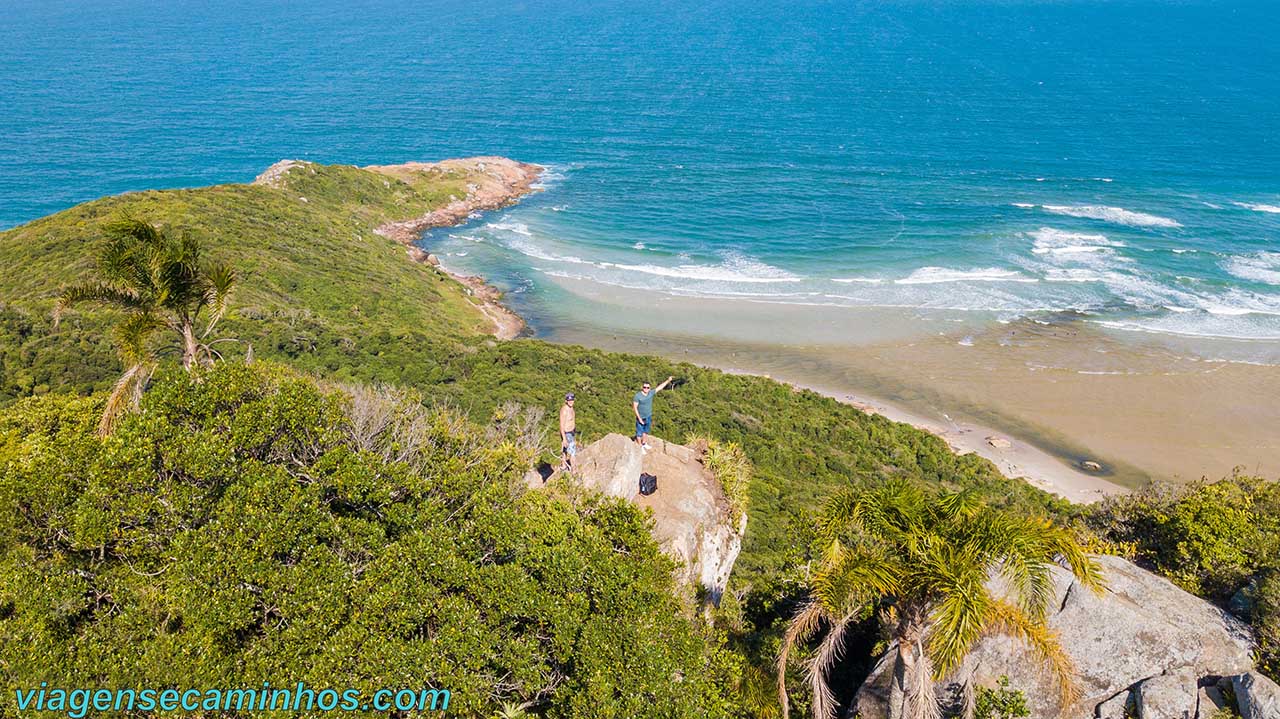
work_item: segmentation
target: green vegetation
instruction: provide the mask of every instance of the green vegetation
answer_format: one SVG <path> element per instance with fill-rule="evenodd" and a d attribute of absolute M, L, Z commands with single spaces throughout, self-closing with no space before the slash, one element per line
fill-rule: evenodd
<path fill-rule="evenodd" d="M 275 185 L 234 185 L 109 197 L 0 233 L 0 262 L 26 270 L 0 276 L 0 569 L 0 675 L 9 682 L 257 684 L 269 673 L 318 685 L 395 686 L 423 678 L 456 691 L 452 709 L 480 717 L 517 709 L 531 716 L 778 716 L 771 666 L 795 609 L 813 595 L 803 578 L 817 548 L 831 546 L 812 516 L 832 495 L 861 496 L 887 484 L 904 491 L 960 493 L 994 513 L 1003 508 L 1031 518 L 1065 513 L 1067 506 L 1022 482 L 1004 479 L 986 459 L 957 455 L 933 435 L 764 378 L 731 375 L 686 364 L 529 340 L 496 342 L 463 287 L 372 230 L 384 222 L 418 216 L 464 193 L 465 174 L 433 172 L 384 175 L 351 167 L 300 165 Z M 549 444 L 560 396 L 574 390 L 583 443 L 633 424 L 628 400 L 639 378 L 680 377 L 660 398 L 659 436 L 705 438 L 707 466 L 717 475 L 735 512 L 751 512 L 744 547 L 714 627 L 705 626 L 677 596 L 641 516 L 622 504 L 517 491 L 510 482 Z M 99 251 L 111 247 L 113 223 L 126 216 L 200 244 L 202 257 L 237 268 L 236 301 L 218 325 L 225 362 L 187 377 L 163 363 L 153 386 L 107 439 L 92 433 L 92 419 L 123 369 L 110 332 L 121 313 L 76 313 L 53 325 L 54 301 L 66 287 L 92 281 Z M 871 643 L 830 677 L 855 687 L 867 667 Z M 847 623 L 845 636 L 873 637 L 876 619 Z M 244 365 L 249 350 L 267 366 Z M 815 700 L 800 689 L 797 708 Z"/>
<path fill-rule="evenodd" d="M 142 400 L 142 411 L 125 415 L 109 438 L 94 432 L 103 399 L 57 395 L 20 401 L 0 419 L 0 685 L 257 687 L 265 679 L 331 687 L 431 687 L 451 689 L 450 710 L 462 716 L 489 715 L 504 702 L 526 703 L 546 717 L 726 717 L 722 653 L 682 611 L 672 586 L 671 565 L 651 540 L 642 514 L 623 501 L 586 498 L 567 500 L 519 489 L 518 481 L 538 447 L 509 427 L 477 426 L 447 411 L 424 409 L 415 395 L 358 387 L 336 392 L 276 365 L 220 363 L 210 370 L 162 370 Z M 0 714 L 13 712 L 8 690 Z"/>
<path fill-rule="evenodd" d="M 1280 679 L 1280 485 L 1255 476 L 1236 475 L 1218 482 L 1199 482 L 1178 486 L 1163 485 L 1129 495 L 1109 499 L 1088 512 L 1087 521 L 1094 531 L 1139 563 L 1170 578 L 1181 587 L 1244 615 L 1251 622 L 1258 642 L 1258 668 L 1274 679 Z"/>
<path fill-rule="evenodd" d="M 198 363 L 208 366 L 219 355 L 210 336 L 226 310 L 237 276 L 228 265 L 206 266 L 201 263 L 199 242 L 189 237 L 171 239 L 152 225 L 125 217 L 104 226 L 108 239 L 98 255 L 97 280 L 64 289 L 58 299 L 53 314 L 55 325 L 72 306 L 88 303 L 109 307 L 124 314 L 111 331 L 125 370 L 107 400 L 99 430 L 105 436 L 127 402 L 135 408 L 164 351 L 175 350 L 186 370 Z M 176 335 L 166 345 L 159 336 L 164 329 Z M 198 327 L 207 308 L 203 327 Z"/>
<path fill-rule="evenodd" d="M 736 526 L 748 509 L 749 503 L 749 489 L 752 472 L 751 464 L 740 447 L 732 443 L 726 443 L 710 438 L 690 435 L 685 439 L 685 444 L 700 451 L 704 465 L 718 481 L 729 503 L 732 523 Z"/>
<path fill-rule="evenodd" d="M 1069 530 L 1043 520 L 1026 518 L 986 506 L 974 492 L 929 493 L 901 481 L 892 481 L 877 489 L 848 491 L 831 499 L 820 523 L 817 551 L 821 558 L 808 583 L 810 597 L 791 620 L 778 661 L 778 683 L 785 717 L 787 713 L 786 676 L 790 652 L 826 628 L 825 636 L 806 664 L 814 719 L 831 719 L 838 707 L 827 677 L 844 647 L 846 629 L 878 612 L 896 651 L 889 700 L 890 716 L 923 719 L 940 715 L 932 683 L 956 669 L 978 639 L 992 629 L 1023 640 L 1053 673 L 1065 697 L 1074 693 L 1071 663 L 1047 626 L 1047 609 L 1053 598 L 1051 567 L 1062 561 L 1084 585 L 1102 591 L 1100 571 Z M 997 575 L 1008 589 L 1008 600 L 993 592 L 987 580 Z"/>
<path fill-rule="evenodd" d="M 1030 711 L 1024 694 L 1019 690 L 1009 689 L 1008 676 L 1001 676 L 997 688 L 979 687 L 977 690 L 974 715 L 974 719 L 1021 719 L 1030 716 Z"/>
<path fill-rule="evenodd" d="M 211 263 L 233 265 L 241 276 L 234 310 L 224 319 L 219 331 L 241 341 L 237 348 L 224 348 L 224 356 L 241 356 L 250 346 L 258 357 L 284 359 L 295 366 L 341 379 L 423 384 L 436 380 L 430 355 L 454 350 L 459 337 L 475 337 L 490 326 L 459 285 L 429 266 L 408 261 L 403 247 L 372 232 L 384 222 L 418 216 L 464 193 L 467 177 L 454 173 L 422 173 L 405 180 L 345 166 L 304 165 L 289 172 L 285 186 L 230 185 L 184 190 L 139 192 L 100 199 L 0 233 L 0 262 L 24 271 L 0 273 L 0 402 L 43 392 L 73 390 L 81 394 L 109 388 L 122 369 L 111 356 L 108 315 L 78 316 L 54 329 L 50 318 L 56 296 L 63 287 L 89 281 L 112 222 L 126 216 L 157 226 L 168 235 L 197 239 Z"/>
<path fill-rule="evenodd" d="M 1006 480 L 984 458 L 957 455 L 933 435 L 764 378 L 737 376 L 669 361 L 524 340 L 497 343 L 483 334 L 489 326 L 460 285 L 429 266 L 408 261 L 403 247 L 371 231 L 383 222 L 417 216 L 463 194 L 466 177 L 436 172 L 393 177 L 346 166 L 303 165 L 289 172 L 281 186 L 243 185 L 126 194 L 91 202 L 0 234 L 0 261 L 28 271 L 0 275 L 0 399 L 71 390 L 81 395 L 110 388 L 123 369 L 113 355 L 106 316 L 74 316 L 55 329 L 48 318 L 60 287 L 90 281 L 106 225 L 125 214 L 199 241 L 212 262 L 231 263 L 240 275 L 235 304 L 220 325 L 220 333 L 240 340 L 223 351 L 231 359 L 250 347 L 257 358 L 278 360 L 336 381 L 378 382 L 417 388 L 430 403 L 450 403 L 482 421 L 497 407 L 514 400 L 553 411 L 566 390 L 578 392 L 578 421 L 584 444 L 632 423 L 628 401 L 638 378 L 680 377 L 678 386 L 661 394 L 657 434 L 676 439 L 692 433 L 740 446 L 756 470 L 750 491 L 751 525 L 734 575 L 746 584 L 804 561 L 804 548 L 814 532 L 810 511 L 851 482 L 872 484 L 891 476 L 955 488 L 978 488 L 995 503 L 1040 512 L 1060 504 L 1025 483 Z"/>

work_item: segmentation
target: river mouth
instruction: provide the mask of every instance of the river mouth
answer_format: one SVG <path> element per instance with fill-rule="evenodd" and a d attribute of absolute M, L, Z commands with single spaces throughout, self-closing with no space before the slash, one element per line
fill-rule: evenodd
<path fill-rule="evenodd" d="M 530 319 L 535 335 L 546 340 L 663 357 L 736 371 L 766 375 L 851 401 L 885 405 L 927 424 L 961 433 L 987 427 L 1027 443 L 1055 458 L 1063 471 L 1079 473 L 1087 461 L 1101 466 L 1086 474 L 1134 489 L 1155 480 L 1184 481 L 1225 476 L 1237 469 L 1273 475 L 1280 466 L 1280 440 L 1274 430 L 1280 420 L 1280 407 L 1265 398 L 1280 397 L 1280 367 L 1255 360 L 1280 348 L 1264 343 L 1228 343 L 1114 331 L 1071 313 L 1009 321 L 965 313 L 930 312 L 888 308 L 814 308 L 651 293 L 574 280 L 510 296 L 518 311 Z"/>

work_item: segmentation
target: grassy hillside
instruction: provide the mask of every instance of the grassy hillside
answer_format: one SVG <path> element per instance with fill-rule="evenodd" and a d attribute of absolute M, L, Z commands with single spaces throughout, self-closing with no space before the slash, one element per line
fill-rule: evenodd
<path fill-rule="evenodd" d="M 82 393 L 108 384 L 115 369 L 111 351 L 102 334 L 104 316 L 84 312 L 54 333 L 47 319 L 59 287 L 88 278 L 103 222 L 126 213 L 173 231 L 197 236 L 213 259 L 234 264 L 244 277 L 224 334 L 244 340 L 240 353 L 251 344 L 256 355 L 283 358 L 307 368 L 343 375 L 372 358 L 389 357 L 389 363 L 417 369 L 412 360 L 420 347 L 475 335 L 489 325 L 458 285 L 432 268 L 406 260 L 405 248 L 371 231 L 384 222 L 418 216 L 464 194 L 467 177 L 460 173 L 416 174 L 405 181 L 352 167 L 313 165 L 291 171 L 286 188 L 235 184 L 187 190 L 138 192 L 97 200 L 0 233 L 0 263 L 22 271 L 0 273 L 0 401 L 70 387 Z"/>
<path fill-rule="evenodd" d="M 414 184 L 348 166 L 313 166 L 291 172 L 286 189 L 242 185 L 132 194 L 95 201 L 0 234 L 0 264 L 26 269 L 0 277 L 0 400 L 65 389 L 83 393 L 108 385 L 119 368 L 103 333 L 105 313 L 87 312 L 53 332 L 46 317 L 58 287 L 87 276 L 101 222 L 122 212 L 202 237 L 214 258 L 240 266 L 245 280 L 221 332 L 252 345 L 256 356 L 281 360 L 333 379 L 389 382 L 418 389 L 428 403 L 449 402 L 481 420 L 510 400 L 546 409 L 548 431 L 563 392 L 576 391 L 583 439 L 590 441 L 609 431 L 630 432 L 629 399 L 642 377 L 657 381 L 672 373 L 682 381 L 657 399 L 657 434 L 680 441 L 691 432 L 741 444 L 758 471 L 751 488 L 750 524 L 734 582 L 746 583 L 801 559 L 813 509 L 839 486 L 901 475 L 933 484 L 980 486 L 999 503 L 1040 509 L 1049 503 L 1047 496 L 1019 481 L 1007 481 L 986 461 L 975 456 L 957 457 L 935 436 L 763 378 L 733 376 L 684 364 L 527 340 L 495 342 L 482 333 L 488 326 L 460 286 L 431 267 L 410 262 L 402 247 L 370 231 L 384 221 L 416 216 L 461 194 L 466 178 L 440 173 L 410 179 Z"/>

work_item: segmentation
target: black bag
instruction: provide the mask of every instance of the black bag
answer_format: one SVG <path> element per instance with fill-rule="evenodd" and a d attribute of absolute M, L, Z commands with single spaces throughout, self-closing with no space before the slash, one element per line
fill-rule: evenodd
<path fill-rule="evenodd" d="M 641 473 L 639 481 L 639 488 L 640 494 L 646 496 L 651 495 L 657 490 L 657 476 L 647 473 Z"/>

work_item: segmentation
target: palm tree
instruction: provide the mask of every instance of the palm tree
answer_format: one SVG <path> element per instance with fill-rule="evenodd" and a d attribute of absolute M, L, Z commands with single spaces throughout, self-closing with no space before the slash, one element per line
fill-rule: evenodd
<path fill-rule="evenodd" d="M 790 653 L 828 627 L 827 633 L 804 668 L 812 693 L 814 719 L 831 719 L 837 705 L 826 675 L 840 657 L 846 631 L 854 622 L 873 616 L 877 610 L 895 652 L 889 710 L 891 719 L 937 719 L 941 712 L 933 688 L 934 682 L 958 669 L 976 641 L 986 633 L 1006 633 L 1024 641 L 1053 673 L 1065 701 L 1075 696 L 1074 667 L 1047 625 L 1047 610 L 1054 597 L 1051 567 L 1064 564 L 1083 584 L 1098 592 L 1103 586 L 1098 565 L 1086 554 L 1068 530 L 1043 519 L 1017 516 L 985 505 L 973 492 L 928 494 L 904 481 L 893 481 L 875 490 L 845 492 L 831 500 L 818 527 L 822 553 L 809 582 L 809 597 L 789 624 L 777 664 L 777 683 L 784 718 L 790 716 L 785 679 Z M 972 716 L 973 688 L 965 677 L 966 718 Z"/>
<path fill-rule="evenodd" d="M 107 242 L 97 255 L 97 280 L 63 289 L 52 313 L 56 324 L 69 309 L 78 304 L 91 303 L 123 311 L 123 316 L 113 329 L 113 337 L 125 369 L 111 392 L 99 428 L 100 434 L 108 434 L 122 409 L 129 403 L 135 407 L 162 354 L 179 353 L 184 369 L 211 364 L 217 353 L 208 339 L 225 312 L 236 281 L 236 272 L 226 265 L 202 265 L 199 242 L 189 237 L 173 239 L 151 224 L 127 216 L 104 225 Z M 158 337 L 167 330 L 177 336 L 166 343 Z"/>

